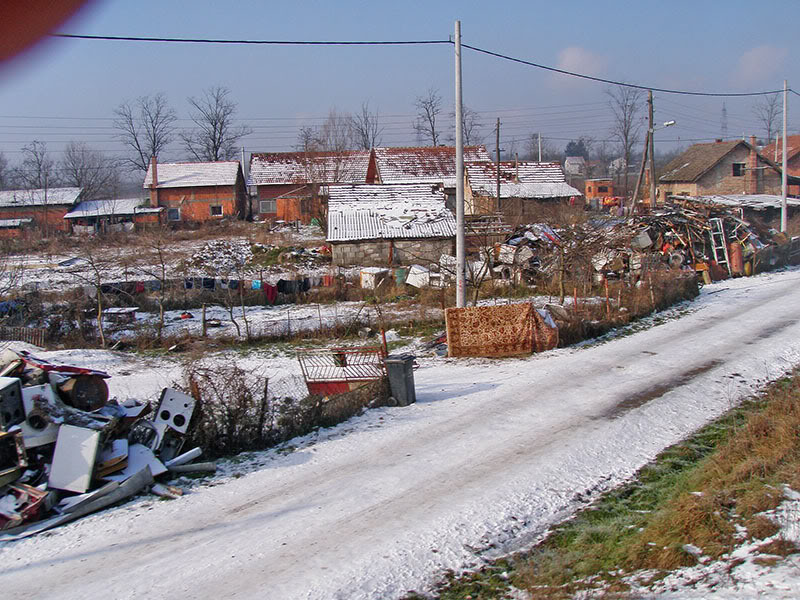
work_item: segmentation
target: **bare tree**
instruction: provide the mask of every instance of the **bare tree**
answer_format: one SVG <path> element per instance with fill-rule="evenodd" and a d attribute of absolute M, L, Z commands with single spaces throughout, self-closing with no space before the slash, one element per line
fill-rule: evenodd
<path fill-rule="evenodd" d="M 319 129 L 316 138 L 316 144 L 319 150 L 329 152 L 342 152 L 353 149 L 353 140 L 352 131 L 350 126 L 351 118 L 349 114 L 339 112 L 336 108 L 330 108 L 328 116 Z"/>
<path fill-rule="evenodd" d="M 204 161 L 232 160 L 236 157 L 239 140 L 253 132 L 252 128 L 246 125 L 236 125 L 237 104 L 229 97 L 230 91 L 225 86 L 214 86 L 204 91 L 201 98 L 188 97 L 188 101 L 193 110 L 190 116 L 196 128 L 180 135 L 186 150 L 195 160 Z"/>
<path fill-rule="evenodd" d="M 153 96 L 141 96 L 133 104 L 126 101 L 114 110 L 116 116 L 114 127 L 118 130 L 117 137 L 127 146 L 133 150 L 134 156 L 126 161 L 134 169 L 146 172 L 152 157 L 158 157 L 162 152 L 174 139 L 174 124 L 177 118 L 175 111 L 170 107 L 164 94 L 160 93 Z"/>
<path fill-rule="evenodd" d="M 379 124 L 379 116 L 377 112 L 370 112 L 368 101 L 362 103 L 360 112 L 350 116 L 350 121 L 351 135 L 358 148 L 363 150 L 367 150 L 380 145 L 381 141 L 380 137 L 384 129 Z"/>
<path fill-rule="evenodd" d="M 623 179 L 625 196 L 628 196 L 629 180 L 629 168 L 635 144 L 640 134 L 642 125 L 639 117 L 642 106 L 644 91 L 640 89 L 623 86 L 619 86 L 612 88 L 607 88 L 605 92 L 609 98 L 609 105 L 613 114 L 613 123 L 610 133 L 612 138 L 618 143 L 620 153 L 623 159 L 624 167 Z"/>
<path fill-rule="evenodd" d="M 92 200 L 108 194 L 118 185 L 118 175 L 114 161 L 105 157 L 99 152 L 90 148 L 85 142 L 70 141 L 66 147 L 63 158 L 60 164 L 62 184 L 83 188 L 82 198 Z"/>
<path fill-rule="evenodd" d="M 317 147 L 318 133 L 313 127 L 304 126 L 299 130 L 296 147 L 298 152 L 304 152 L 306 153 L 316 151 Z"/>
<path fill-rule="evenodd" d="M 156 326 L 158 341 L 162 340 L 165 323 L 165 308 L 167 289 L 169 282 L 169 253 L 174 244 L 170 236 L 170 232 L 167 227 L 153 229 L 146 233 L 143 240 L 144 251 L 149 254 L 144 265 L 136 267 L 142 275 L 158 282 L 158 293 L 156 298 L 159 309 L 159 318 Z"/>
<path fill-rule="evenodd" d="M 440 114 L 442 110 L 442 99 L 438 92 L 438 90 L 432 87 L 427 91 L 425 95 L 419 96 L 415 99 L 414 105 L 417 110 L 417 116 L 412 126 L 420 139 L 430 142 L 431 147 L 439 145 L 441 135 L 437 125 L 437 118 Z"/>
<path fill-rule="evenodd" d="M 462 126 L 463 142 L 465 146 L 482 144 L 484 137 L 482 131 L 483 125 L 478 112 L 465 105 L 462 108 Z M 449 136 L 449 140 L 455 143 L 455 132 Z M 451 111 L 450 116 L 455 121 L 455 113 Z"/>
<path fill-rule="evenodd" d="M 550 141 L 542 135 L 541 140 L 541 157 L 543 162 L 556 161 L 560 161 L 561 157 L 560 153 Z M 539 134 L 535 133 L 531 133 L 526 141 L 526 155 L 529 160 L 539 161 Z"/>
<path fill-rule="evenodd" d="M 46 189 L 56 184 L 55 170 L 55 166 L 53 161 L 47 153 L 47 147 L 45 142 L 35 140 L 22 148 L 23 159 L 17 171 L 17 178 L 23 186 L 29 189 Z"/>
<path fill-rule="evenodd" d="M 766 134 L 765 144 L 771 143 L 773 136 L 777 134 L 779 128 L 778 124 L 782 109 L 780 102 L 779 94 L 774 94 L 761 96 L 754 105 L 752 110 L 754 115 L 763 127 Z"/>

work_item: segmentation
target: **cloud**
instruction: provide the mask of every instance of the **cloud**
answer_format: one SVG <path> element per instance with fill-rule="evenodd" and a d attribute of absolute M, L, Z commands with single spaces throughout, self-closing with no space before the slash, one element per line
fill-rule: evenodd
<path fill-rule="evenodd" d="M 608 59 L 604 56 L 595 54 L 584 48 L 577 46 L 571 46 L 560 51 L 557 58 L 557 68 L 572 72 L 595 76 L 601 76 L 605 74 L 609 63 Z M 552 79 L 552 85 L 565 87 L 574 85 L 581 82 L 581 79 L 559 74 L 553 74 Z"/>
<path fill-rule="evenodd" d="M 742 84 L 753 84 L 773 79 L 775 74 L 781 70 L 788 55 L 788 49 L 769 45 L 761 45 L 745 51 L 739 59 L 735 78 Z"/>

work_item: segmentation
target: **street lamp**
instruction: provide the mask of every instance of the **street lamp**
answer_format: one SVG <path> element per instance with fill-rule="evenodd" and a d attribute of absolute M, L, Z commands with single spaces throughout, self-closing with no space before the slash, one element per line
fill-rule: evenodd
<path fill-rule="evenodd" d="M 670 120 L 663 123 L 660 127 L 654 128 L 652 125 L 653 122 L 652 115 L 653 106 L 652 101 L 652 96 L 651 94 L 648 101 L 650 106 L 650 117 L 649 121 L 651 125 L 648 132 L 649 142 L 650 181 L 650 197 L 651 209 L 656 207 L 657 203 L 656 192 L 656 180 L 654 160 L 654 132 L 677 124 L 675 120 Z"/>

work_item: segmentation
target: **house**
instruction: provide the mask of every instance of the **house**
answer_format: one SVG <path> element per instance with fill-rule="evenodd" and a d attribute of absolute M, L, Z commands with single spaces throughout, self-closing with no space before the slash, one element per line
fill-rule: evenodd
<path fill-rule="evenodd" d="M 163 207 L 151 207 L 148 199 L 134 198 L 90 200 L 81 202 L 69 211 L 63 218 L 69 222 L 71 231 L 78 233 L 114 232 L 129 231 L 163 223 L 166 215 Z"/>
<path fill-rule="evenodd" d="M 787 156 L 787 174 L 791 176 L 800 177 L 800 135 L 786 136 Z M 778 138 L 776 142 L 763 147 L 761 151 L 762 156 L 772 160 L 778 166 L 782 168 L 783 160 L 783 138 Z M 787 194 L 800 196 L 800 184 L 788 184 Z"/>
<path fill-rule="evenodd" d="M 309 222 L 316 217 L 325 217 L 325 207 L 319 196 L 320 186 L 332 184 L 357 184 L 366 182 L 371 153 L 367 151 L 344 151 L 340 152 L 304 152 L 252 153 L 250 160 L 248 186 L 256 186 L 256 197 L 252 212 L 254 218 Z"/>
<path fill-rule="evenodd" d="M 567 176 L 585 177 L 587 172 L 586 159 L 582 156 L 569 156 L 565 158 L 564 169 Z"/>
<path fill-rule="evenodd" d="M 150 208 L 163 207 L 166 211 L 166 221 L 171 224 L 194 224 L 220 220 L 224 218 L 247 218 L 247 193 L 240 163 L 235 161 L 168 163 L 157 163 L 153 158 L 146 173 L 143 187 L 150 191 Z"/>
<path fill-rule="evenodd" d="M 456 148 L 451 146 L 435 146 L 433 147 L 385 147 L 373 149 L 366 181 L 370 183 L 383 184 L 419 184 L 424 183 L 441 184 L 446 188 L 456 188 Z M 485 146 L 464 146 L 464 166 L 477 162 L 492 162 Z"/>
<path fill-rule="evenodd" d="M 776 164 L 758 153 L 754 136 L 749 143 L 743 140 L 721 141 L 710 143 L 695 144 L 667 164 L 658 180 L 659 184 L 657 195 L 659 202 L 663 202 L 671 195 L 690 196 L 701 196 L 713 194 L 781 194 L 781 172 Z"/>
<path fill-rule="evenodd" d="M 497 175 L 498 171 L 496 163 L 485 161 L 466 165 L 467 185 L 465 192 L 465 214 L 483 214 L 498 213 L 511 217 L 536 214 L 543 204 L 558 203 L 582 196 L 580 191 L 567 184 L 564 173 L 559 163 L 518 162 L 512 161 L 500 163 L 500 190 L 499 203 L 497 196 Z"/>
<path fill-rule="evenodd" d="M 25 227 L 34 227 L 42 231 L 46 235 L 52 232 L 65 232 L 69 231 L 69 225 L 63 218 L 75 205 L 80 199 L 82 192 L 81 188 L 75 187 L 64 187 L 27 190 L 16 190 L 0 191 L 0 228 L 2 237 L 15 237 L 21 234 L 21 229 Z"/>
<path fill-rule="evenodd" d="M 456 227 L 454 215 L 446 206 L 447 196 L 440 184 L 360 184 L 356 185 L 331 185 L 325 190 L 328 200 L 328 228 L 327 241 L 331 244 L 333 264 L 338 265 L 388 265 L 438 262 L 442 254 L 454 254 Z"/>

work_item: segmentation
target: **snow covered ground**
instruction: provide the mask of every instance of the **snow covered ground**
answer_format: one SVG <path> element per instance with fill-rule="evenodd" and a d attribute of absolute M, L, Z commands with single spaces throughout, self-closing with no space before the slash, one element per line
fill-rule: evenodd
<path fill-rule="evenodd" d="M 654 456 L 800 362 L 800 307 L 795 298 L 800 271 L 792 270 L 707 286 L 681 318 L 610 341 L 513 360 L 423 358 L 415 375 L 418 402 L 410 407 L 374 409 L 337 427 L 293 441 L 290 446 L 227 461 L 221 475 L 194 486 L 182 499 L 165 502 L 146 497 L 34 538 L 0 545 L 0 590 L 14 598 L 128 598 L 180 596 L 187 598 L 393 598 L 411 589 L 425 590 L 447 569 L 462 569 L 493 556 L 534 543 L 552 525 L 607 489 L 626 480 Z M 150 397 L 180 374 L 179 363 L 97 351 L 47 352 L 47 357 L 109 370 L 112 395 Z M 252 353 L 241 360 L 289 375 L 296 366 L 290 359 Z M 672 598 L 709 597 L 676 582 Z M 797 597 L 792 588 L 772 587 L 768 597 Z M 794 562 L 780 568 L 794 578 Z"/>

